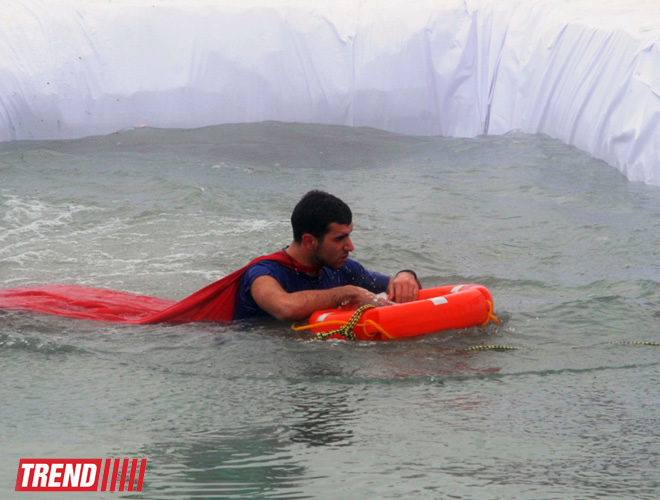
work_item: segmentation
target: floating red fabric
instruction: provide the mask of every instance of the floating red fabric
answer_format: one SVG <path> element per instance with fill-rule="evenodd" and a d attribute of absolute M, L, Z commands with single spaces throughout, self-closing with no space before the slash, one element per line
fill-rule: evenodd
<path fill-rule="evenodd" d="M 263 260 L 273 260 L 290 269 L 295 269 L 301 272 L 312 272 L 318 270 L 298 263 L 282 250 L 278 252 L 255 259 L 247 265 L 222 279 L 207 286 L 178 302 L 151 297 L 93 288 L 69 285 L 51 285 L 0 290 L 0 309 L 15 309 L 80 319 L 121 323 L 141 324 L 156 323 L 183 323 L 199 321 L 232 321 L 236 294 L 241 277 L 250 265 Z"/>

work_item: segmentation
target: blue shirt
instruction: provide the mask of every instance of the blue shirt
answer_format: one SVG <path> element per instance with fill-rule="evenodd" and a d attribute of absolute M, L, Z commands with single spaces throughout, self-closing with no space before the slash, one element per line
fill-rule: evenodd
<path fill-rule="evenodd" d="M 366 289 L 374 293 L 380 293 L 386 291 L 390 278 L 389 276 L 367 270 L 356 261 L 349 259 L 338 271 L 324 266 L 318 276 L 311 276 L 288 269 L 278 263 L 268 260 L 256 263 L 248 268 L 242 278 L 237 292 L 233 320 L 267 316 L 269 315 L 258 306 L 252 297 L 250 289 L 255 279 L 264 275 L 272 276 L 288 293 L 307 290 L 322 290 L 347 285 L 355 285 Z"/>

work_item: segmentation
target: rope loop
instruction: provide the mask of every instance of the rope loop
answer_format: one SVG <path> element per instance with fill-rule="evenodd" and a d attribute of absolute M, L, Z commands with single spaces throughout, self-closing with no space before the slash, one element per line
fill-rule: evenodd
<path fill-rule="evenodd" d="M 357 340 L 353 327 L 357 324 L 362 314 L 367 310 L 376 307 L 372 304 L 366 304 L 357 309 L 347 323 L 334 331 L 318 333 L 312 340 L 324 340 L 331 336 L 338 334 L 347 340 L 351 340 L 353 341 Z"/>
<path fill-rule="evenodd" d="M 487 303 L 489 307 L 488 314 L 488 316 L 484 323 L 479 326 L 481 327 L 485 326 L 492 320 L 495 324 L 499 324 L 500 320 L 494 314 L 494 309 L 492 301 L 486 300 Z"/>

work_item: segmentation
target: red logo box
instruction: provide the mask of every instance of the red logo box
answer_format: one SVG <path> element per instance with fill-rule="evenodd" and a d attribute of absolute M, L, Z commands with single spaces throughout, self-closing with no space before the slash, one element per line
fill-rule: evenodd
<path fill-rule="evenodd" d="M 15 491 L 38 491 L 42 492 L 53 491 L 124 491 L 126 485 L 126 491 L 142 491 L 147 458 L 138 459 L 134 458 L 115 459 L 105 458 L 105 465 L 103 459 L 34 459 L 20 459 L 18 469 Z M 117 479 L 119 475 L 119 484 L 117 489 Z M 134 484 L 137 474 L 137 485 Z M 128 484 L 126 480 L 128 475 Z"/>

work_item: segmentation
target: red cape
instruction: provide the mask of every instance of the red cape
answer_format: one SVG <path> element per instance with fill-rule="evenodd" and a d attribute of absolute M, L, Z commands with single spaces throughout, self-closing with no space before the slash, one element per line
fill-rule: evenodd
<path fill-rule="evenodd" d="M 15 309 L 74 318 L 101 321 L 136 324 L 159 323 L 182 323 L 200 321 L 232 321 L 236 294 L 241 278 L 250 265 L 263 260 L 272 260 L 290 269 L 295 269 L 301 272 L 309 272 L 317 270 L 298 263 L 282 250 L 278 252 L 255 259 L 247 265 L 222 279 L 211 284 L 178 302 L 151 297 L 79 286 L 55 285 L 17 288 L 0 290 L 0 309 Z"/>

